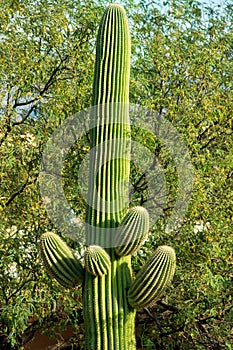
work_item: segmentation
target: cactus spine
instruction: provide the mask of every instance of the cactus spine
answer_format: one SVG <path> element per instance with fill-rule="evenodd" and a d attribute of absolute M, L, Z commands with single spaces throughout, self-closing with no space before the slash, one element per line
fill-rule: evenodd
<path fill-rule="evenodd" d="M 132 208 L 125 212 L 125 208 L 128 204 L 128 189 L 130 166 L 130 127 L 128 106 L 129 102 L 130 44 L 130 38 L 127 18 L 124 10 L 121 5 L 111 4 L 106 8 L 101 21 L 97 37 L 95 73 L 94 78 L 92 103 L 95 107 L 91 113 L 90 135 L 92 151 L 90 159 L 91 163 L 89 174 L 88 200 L 86 215 L 86 242 L 87 246 L 84 258 L 84 278 L 82 268 L 64 242 L 56 234 L 42 235 L 41 246 L 42 257 L 49 272 L 63 285 L 70 287 L 77 282 L 82 283 L 83 291 L 83 304 L 86 350 L 136 350 L 134 324 L 136 309 L 153 304 L 171 281 L 175 268 L 175 254 L 172 248 L 165 246 L 160 247 L 142 269 L 134 281 L 132 277 L 131 264 L 131 255 L 138 250 L 146 237 L 149 229 L 149 216 L 147 210 L 141 207 Z"/>

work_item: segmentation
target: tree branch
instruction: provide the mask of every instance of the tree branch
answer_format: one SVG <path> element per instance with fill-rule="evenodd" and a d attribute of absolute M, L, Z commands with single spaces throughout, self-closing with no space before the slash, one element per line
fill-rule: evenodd
<path fill-rule="evenodd" d="M 36 105 L 33 105 L 29 110 L 25 116 L 18 122 L 14 122 L 13 121 L 12 126 L 19 125 L 23 123 L 24 123 L 33 111 Z"/>
<path fill-rule="evenodd" d="M 156 304 L 161 306 L 167 310 L 174 312 L 172 313 L 176 313 L 178 312 L 178 308 L 161 300 L 158 300 L 156 303 Z"/>
<path fill-rule="evenodd" d="M 21 186 L 19 190 L 18 190 L 14 193 L 13 194 L 7 201 L 4 205 L 4 207 L 6 207 L 10 205 L 13 200 L 23 192 L 26 187 L 28 183 L 28 178 L 27 178 L 24 184 Z"/>
<path fill-rule="evenodd" d="M 6 207 L 10 205 L 14 199 L 22 193 L 27 186 L 27 185 L 31 185 L 31 184 L 35 183 L 39 175 L 39 171 L 36 175 L 31 181 L 29 181 L 30 173 L 30 172 L 32 168 L 32 159 L 29 163 L 28 175 L 26 180 L 22 186 L 8 199 L 4 205 L 4 207 Z"/>
<path fill-rule="evenodd" d="M 202 320 L 201 320 L 197 321 L 197 323 L 198 327 L 202 334 L 203 333 L 207 339 L 213 350 L 222 350 L 224 349 L 217 340 L 212 337 L 207 330 L 203 324 Z"/>

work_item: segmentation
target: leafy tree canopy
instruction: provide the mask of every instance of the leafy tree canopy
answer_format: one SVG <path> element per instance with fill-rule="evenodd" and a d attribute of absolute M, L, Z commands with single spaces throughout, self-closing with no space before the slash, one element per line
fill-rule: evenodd
<path fill-rule="evenodd" d="M 152 311 L 159 316 L 159 326 L 140 328 L 138 336 L 139 342 L 163 349 L 220 349 L 224 346 L 231 350 L 233 319 L 232 299 L 233 255 L 233 203 L 232 199 L 233 185 L 233 94 L 233 72 L 232 59 L 233 33 L 231 27 L 233 19 L 233 8 L 231 3 L 226 1 L 219 7 L 214 8 L 192 0 L 176 0 L 171 3 L 128 1 L 124 3 L 130 19 L 132 38 L 132 56 L 130 94 L 130 101 L 163 114 L 177 130 L 187 145 L 194 169 L 194 184 L 189 208 L 180 228 L 169 234 L 165 232 L 166 221 L 172 211 L 177 193 L 177 177 L 175 165 L 163 144 L 152 135 L 142 131 L 132 129 L 132 137 L 146 146 L 156 156 L 164 171 L 168 193 L 167 202 L 139 258 L 134 258 L 135 272 L 156 246 L 165 243 L 174 246 L 179 260 L 173 288 L 165 301 L 173 306 L 170 311 L 159 304 Z M 74 292 L 73 299 L 54 282 L 48 280 L 41 267 L 37 246 L 37 241 L 43 231 L 56 230 L 48 217 L 39 191 L 38 180 L 42 151 L 52 132 L 69 116 L 89 106 L 91 101 L 96 29 L 106 1 L 63 1 L 43 0 L 1 1 L 2 13 L 0 23 L 0 151 L 1 157 L 0 179 L 0 269 L 0 339 L 17 347 L 22 341 L 21 337 L 28 325 L 28 317 L 34 314 L 42 323 L 49 318 L 51 307 L 56 301 L 58 309 L 69 315 L 65 322 L 74 320 L 76 301 L 80 300 L 79 291 Z M 83 212 L 85 203 L 80 196 L 76 180 L 79 164 L 89 149 L 88 136 L 75 145 L 67 157 L 62 174 L 66 196 L 76 212 Z M 146 199 L 146 186 L 142 187 L 143 173 L 132 164 L 132 182 L 134 186 L 136 202 Z M 52 288 L 46 287 L 49 282 Z"/>

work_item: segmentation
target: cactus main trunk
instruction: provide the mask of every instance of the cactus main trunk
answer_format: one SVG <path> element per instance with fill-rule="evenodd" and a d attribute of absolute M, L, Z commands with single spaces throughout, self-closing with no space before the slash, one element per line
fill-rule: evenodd
<path fill-rule="evenodd" d="M 97 40 L 96 61 L 93 91 L 93 109 L 91 119 L 90 133 L 92 148 L 90 163 L 88 206 L 86 218 L 87 224 L 87 245 L 99 245 L 106 248 L 111 260 L 111 266 L 107 275 L 95 276 L 86 271 L 83 293 L 83 302 L 85 325 L 86 349 L 105 350 L 135 350 L 134 324 L 135 312 L 128 304 L 126 296 L 127 291 L 131 284 L 131 257 L 117 257 L 113 249 L 115 230 L 121 221 L 128 201 L 128 188 L 130 165 L 129 161 L 130 153 L 130 129 L 128 109 L 129 95 L 130 49 L 130 39 L 127 19 L 124 10 L 120 5 L 112 4 L 105 11 L 99 29 Z"/>

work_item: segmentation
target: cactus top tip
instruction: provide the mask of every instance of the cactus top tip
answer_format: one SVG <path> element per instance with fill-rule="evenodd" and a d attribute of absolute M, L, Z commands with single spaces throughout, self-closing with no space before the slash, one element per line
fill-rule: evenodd
<path fill-rule="evenodd" d="M 118 8 L 119 9 L 124 10 L 124 8 L 121 4 L 117 3 L 111 3 L 106 7 L 111 8 Z"/>

